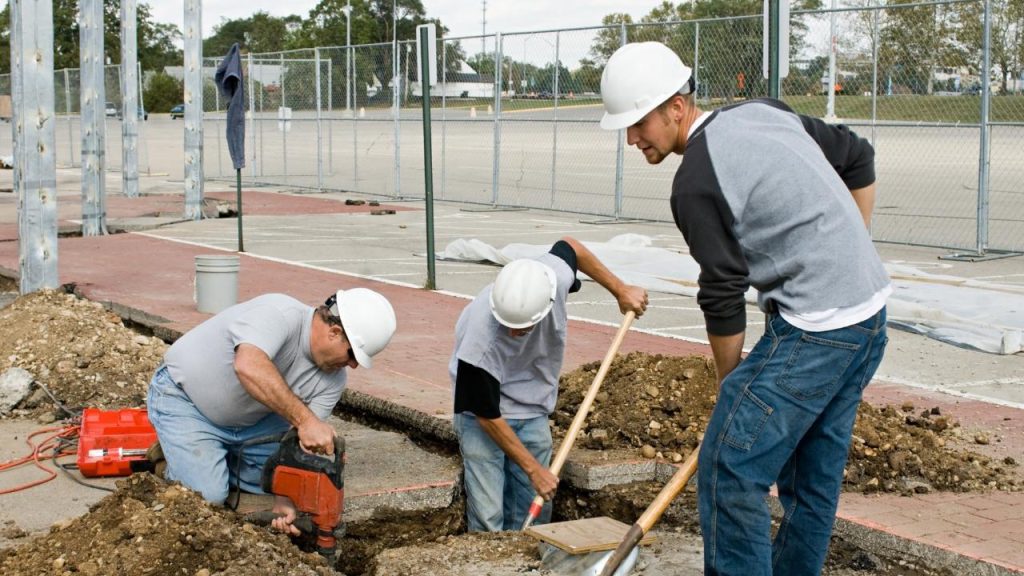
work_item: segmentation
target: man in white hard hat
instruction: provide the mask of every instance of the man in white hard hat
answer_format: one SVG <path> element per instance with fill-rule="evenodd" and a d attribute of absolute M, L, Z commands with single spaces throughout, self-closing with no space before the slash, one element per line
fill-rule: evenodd
<path fill-rule="evenodd" d="M 568 236 L 554 244 L 549 252 L 534 259 L 517 259 L 504 266 L 493 284 L 486 286 L 463 311 L 456 325 L 456 341 L 449 368 L 454 390 L 454 423 L 464 463 L 468 527 L 470 531 L 494 531 L 520 529 L 536 493 L 551 501 L 559 480 L 549 470 L 552 443 L 548 420 L 555 407 L 567 333 L 566 301 L 568 294 L 579 290 L 578 269 L 616 296 L 621 313 L 633 311 L 639 318 L 647 307 L 647 292 L 642 288 L 624 283 L 601 263 L 587 247 Z M 549 501 L 542 510 L 537 522 L 548 522 L 551 512 Z"/>
<path fill-rule="evenodd" d="M 151 382 L 147 399 L 148 417 L 157 431 L 160 449 L 166 461 L 165 477 L 195 490 L 211 503 L 224 504 L 231 487 L 260 494 L 263 464 L 279 445 L 275 442 L 250 445 L 246 442 L 296 428 L 301 447 L 313 453 L 332 455 L 336 430 L 326 422 L 346 385 L 347 368 L 371 367 L 373 357 L 385 348 L 396 330 L 396 316 L 386 297 L 365 287 L 337 291 L 323 305 L 312 307 L 284 294 L 267 294 L 227 308 L 186 333 L 168 349 Z M 278 498 L 274 509 L 286 516 L 275 521 L 275 528 L 297 535 L 298 531 L 291 523 L 296 510 L 286 498 Z"/>
<path fill-rule="evenodd" d="M 700 268 L 698 303 L 702 309 L 721 388 L 699 453 L 698 490 L 706 575 L 819 575 L 827 551 L 855 417 L 863 390 L 879 365 L 886 344 L 885 303 L 891 284 L 867 231 L 875 194 L 874 152 L 870 144 L 846 128 L 797 114 L 779 100 L 757 99 L 707 112 L 695 106 L 693 73 L 671 49 L 657 42 L 624 45 L 610 57 L 602 76 L 603 129 L 626 130 L 627 143 L 640 149 L 649 164 L 658 164 L 674 153 L 684 156 L 673 181 L 670 204 L 674 218 Z M 744 360 L 741 355 L 747 321 L 744 295 L 751 285 L 759 291 L 758 304 L 765 314 L 765 334 Z M 766 496 L 774 483 L 786 514 L 773 540 Z"/>

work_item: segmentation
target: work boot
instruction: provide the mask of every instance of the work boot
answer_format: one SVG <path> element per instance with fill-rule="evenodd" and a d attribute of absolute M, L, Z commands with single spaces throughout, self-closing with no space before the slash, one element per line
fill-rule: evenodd
<path fill-rule="evenodd" d="M 156 442 L 147 449 L 146 455 L 146 459 L 152 467 L 151 473 L 164 480 L 167 465 L 160 443 Z"/>

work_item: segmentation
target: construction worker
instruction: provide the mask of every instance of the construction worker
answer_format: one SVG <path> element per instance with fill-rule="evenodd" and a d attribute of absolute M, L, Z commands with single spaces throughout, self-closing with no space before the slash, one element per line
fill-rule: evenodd
<path fill-rule="evenodd" d="M 493 284 L 486 286 L 463 311 L 457 323 L 455 347 L 448 366 L 454 389 L 454 425 L 463 459 L 469 531 L 493 531 L 521 529 L 536 493 L 551 501 L 559 479 L 548 471 L 552 444 L 548 418 L 555 408 L 567 333 L 566 299 L 569 293 L 579 291 L 578 269 L 616 296 L 621 313 L 633 311 L 639 318 L 647 307 L 647 293 L 643 288 L 623 283 L 577 240 L 567 237 L 554 244 L 549 252 L 534 259 L 517 259 L 504 266 Z M 550 502 L 544 505 L 537 523 L 550 520 Z"/>
<path fill-rule="evenodd" d="M 827 551 L 855 417 L 862 393 L 880 363 L 886 343 L 885 302 L 891 291 L 889 279 L 867 231 L 875 194 L 873 148 L 849 129 L 797 114 L 779 100 L 755 99 L 706 113 L 695 105 L 692 71 L 664 44 L 647 42 L 624 45 L 610 57 L 602 76 L 603 129 L 626 130 L 627 143 L 640 149 L 649 164 L 658 164 L 674 153 L 684 156 L 673 180 L 670 203 L 674 219 L 700 268 L 698 302 L 703 313 L 721 390 L 705 434 L 698 461 L 698 502 L 704 545 L 705 575 L 819 575 Z M 765 333 L 745 359 L 740 360 L 747 321 L 744 294 L 751 285 L 758 290 L 758 305 L 765 314 Z M 775 538 L 771 538 L 771 518 L 766 497 L 774 483 L 785 514 Z"/>
<path fill-rule="evenodd" d="M 158 434 L 159 449 L 166 460 L 165 476 L 201 493 L 206 500 L 218 504 L 224 503 L 232 486 L 251 493 L 260 493 L 263 464 L 278 447 L 278 442 L 246 443 L 296 427 L 300 445 L 312 453 L 332 455 L 336 430 L 325 422 L 346 386 L 346 368 L 371 367 L 372 357 L 384 349 L 396 330 L 396 318 L 392 306 L 382 294 L 363 288 L 336 291 L 323 305 L 312 307 L 284 294 L 267 294 L 227 308 L 184 334 L 168 349 L 151 382 L 147 400 L 148 416 Z M 295 509 L 286 498 L 278 498 L 273 509 L 286 517 L 274 521 L 275 528 L 297 535 L 299 531 L 292 525 Z"/>

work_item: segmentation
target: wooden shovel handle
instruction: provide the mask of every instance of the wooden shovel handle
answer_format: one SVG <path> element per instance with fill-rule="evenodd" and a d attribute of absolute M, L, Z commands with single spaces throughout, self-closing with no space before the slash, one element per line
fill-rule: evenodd
<path fill-rule="evenodd" d="M 571 424 L 549 468 L 553 475 L 558 476 L 563 465 L 587 416 L 604 379 L 635 317 L 634 311 L 628 311 L 624 317 L 617 333 L 601 364 L 597 374 L 586 395 L 581 403 Z"/>

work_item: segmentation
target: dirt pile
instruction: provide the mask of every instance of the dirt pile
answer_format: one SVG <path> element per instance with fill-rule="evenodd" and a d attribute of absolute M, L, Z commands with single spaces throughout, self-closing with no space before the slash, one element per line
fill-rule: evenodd
<path fill-rule="evenodd" d="M 318 554 L 299 551 L 286 536 L 239 522 L 234 512 L 207 504 L 198 494 L 176 485 L 169 485 L 149 474 L 138 474 L 118 483 L 118 490 L 95 505 L 89 514 L 52 528 L 50 533 L 36 538 L 21 546 L 0 552 L 0 573 L 11 576 L 34 576 L 40 574 L 126 575 L 168 576 L 185 574 L 199 576 L 218 574 L 237 576 L 263 576 L 269 574 L 295 576 L 336 574 Z"/>
<path fill-rule="evenodd" d="M 150 378 L 161 361 L 167 345 L 157 338 L 144 336 L 124 326 L 120 318 L 97 303 L 91 302 L 60 291 L 47 290 L 20 297 L 9 306 L 0 310 L 0 323 L 4 328 L 0 333 L 0 373 L 12 367 L 25 369 L 66 407 L 72 410 L 83 407 L 112 408 L 137 407 L 143 405 Z M 51 400 L 42 389 L 35 387 L 31 395 L 15 408 L 12 415 L 34 417 L 45 421 L 68 416 L 55 408 Z"/>
<path fill-rule="evenodd" d="M 459 576 L 476 576 L 482 573 L 491 574 L 547 574 L 547 571 L 537 571 L 541 564 L 535 539 L 521 532 L 502 533 L 475 533 L 444 537 L 435 542 L 386 550 L 377 556 L 367 574 L 374 576 L 407 576 L 412 574 Z"/>
<path fill-rule="evenodd" d="M 979 489 L 1022 490 L 1024 483 L 1013 473 L 1019 464 L 1012 458 L 996 460 L 964 448 L 964 444 L 988 442 L 987 436 L 982 433 L 967 438 L 956 419 L 934 407 L 918 412 L 913 405 L 877 408 L 864 403 L 859 410 L 843 488 L 847 491 L 921 493 L 933 490 L 967 491 Z M 631 448 L 647 458 L 663 458 L 678 463 L 694 449 L 702 438 L 717 397 L 717 385 L 713 361 L 703 357 L 675 357 L 634 352 L 618 358 L 611 365 L 584 426 L 585 435 L 576 445 L 595 450 Z M 595 361 L 561 377 L 559 402 L 553 415 L 555 436 L 559 438 L 565 434 L 600 365 Z"/>

